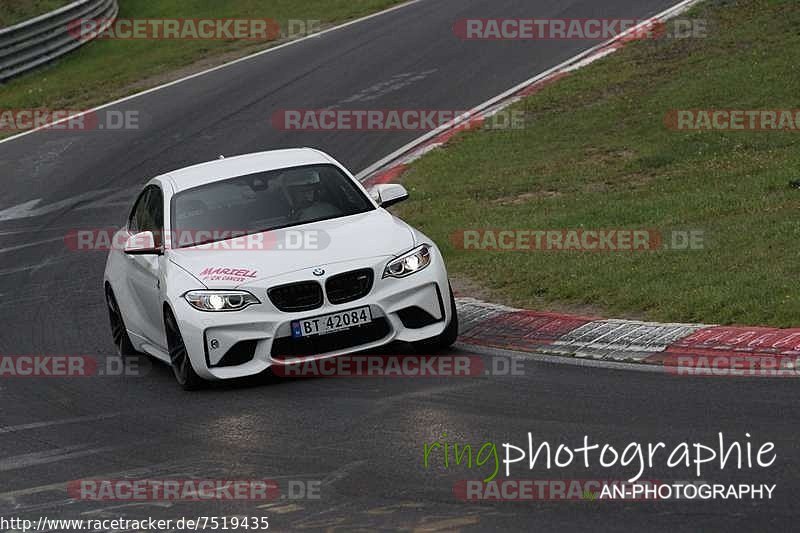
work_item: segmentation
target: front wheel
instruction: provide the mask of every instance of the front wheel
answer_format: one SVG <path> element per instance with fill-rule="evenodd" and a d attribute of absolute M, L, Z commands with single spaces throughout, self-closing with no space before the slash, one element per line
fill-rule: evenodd
<path fill-rule="evenodd" d="M 106 290 L 106 299 L 112 334 L 113 341 L 119 355 L 124 357 L 127 356 L 138 355 L 131 341 L 122 317 L 122 314 L 111 287 L 107 285 Z"/>
<path fill-rule="evenodd" d="M 204 380 L 198 376 L 193 367 L 187 350 L 176 320 L 171 311 L 165 310 L 165 326 L 168 346 L 171 363 L 172 368 L 177 381 L 182 388 L 187 391 L 200 389 L 206 384 Z"/>
<path fill-rule="evenodd" d="M 431 351 L 442 351 L 451 347 L 456 341 L 458 337 L 459 325 L 456 304 L 452 288 L 449 286 L 451 311 L 451 319 L 443 332 L 438 336 L 414 343 L 419 349 Z"/>

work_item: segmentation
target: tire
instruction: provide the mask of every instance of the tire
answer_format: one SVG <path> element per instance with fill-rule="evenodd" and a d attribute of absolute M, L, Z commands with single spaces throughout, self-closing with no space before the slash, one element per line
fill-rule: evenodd
<path fill-rule="evenodd" d="M 138 355 L 131 341 L 126 329 L 122 315 L 111 287 L 107 285 L 106 290 L 106 299 L 112 335 L 112 339 L 119 355 L 123 357 L 128 356 Z"/>
<path fill-rule="evenodd" d="M 168 346 L 172 369 L 178 384 L 185 390 L 189 391 L 201 389 L 207 384 L 195 371 L 192 365 L 188 352 L 176 321 L 171 311 L 166 309 L 164 319 Z"/>
<path fill-rule="evenodd" d="M 456 305 L 452 287 L 449 286 L 451 310 L 451 319 L 443 332 L 438 336 L 415 343 L 416 348 L 428 351 L 444 351 L 451 347 L 457 340 L 459 331 L 459 325 Z"/>

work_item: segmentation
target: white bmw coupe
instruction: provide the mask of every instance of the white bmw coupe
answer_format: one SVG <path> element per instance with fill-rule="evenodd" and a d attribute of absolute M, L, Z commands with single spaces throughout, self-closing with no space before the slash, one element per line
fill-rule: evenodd
<path fill-rule="evenodd" d="M 126 224 L 115 237 L 105 268 L 104 286 L 114 342 L 121 354 L 146 353 L 170 364 L 181 387 L 195 389 L 207 381 L 255 375 L 273 366 L 301 360 L 329 358 L 352 352 L 373 349 L 396 340 L 416 343 L 424 350 L 443 350 L 455 342 L 458 331 L 456 306 L 441 253 L 431 240 L 384 209 L 409 197 L 401 185 L 378 185 L 368 192 L 340 163 L 321 151 L 305 148 L 266 152 L 222 159 L 171 172 L 150 180 L 134 203 Z"/>

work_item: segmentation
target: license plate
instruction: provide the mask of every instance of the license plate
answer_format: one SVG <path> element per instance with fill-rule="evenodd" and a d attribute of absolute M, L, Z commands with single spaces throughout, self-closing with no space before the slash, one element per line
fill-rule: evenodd
<path fill-rule="evenodd" d="M 324 335 L 348 329 L 352 327 L 360 326 L 372 322 L 372 316 L 370 307 L 363 307 L 350 310 L 292 322 L 292 337 L 297 338 L 320 335 Z"/>

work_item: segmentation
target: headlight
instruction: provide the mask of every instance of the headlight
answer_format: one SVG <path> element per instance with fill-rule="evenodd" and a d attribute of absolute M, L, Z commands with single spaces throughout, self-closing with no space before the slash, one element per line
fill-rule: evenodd
<path fill-rule="evenodd" d="M 248 292 L 244 291 L 213 291 L 199 290 L 188 292 L 184 297 L 190 305 L 201 311 L 217 312 L 234 311 L 239 311 L 251 305 L 262 303 L 255 296 Z"/>
<path fill-rule="evenodd" d="M 422 270 L 428 266 L 431 261 L 430 246 L 426 245 L 422 245 L 405 255 L 391 261 L 387 266 L 384 272 L 383 278 L 389 277 L 402 278 L 410 275 Z"/>

